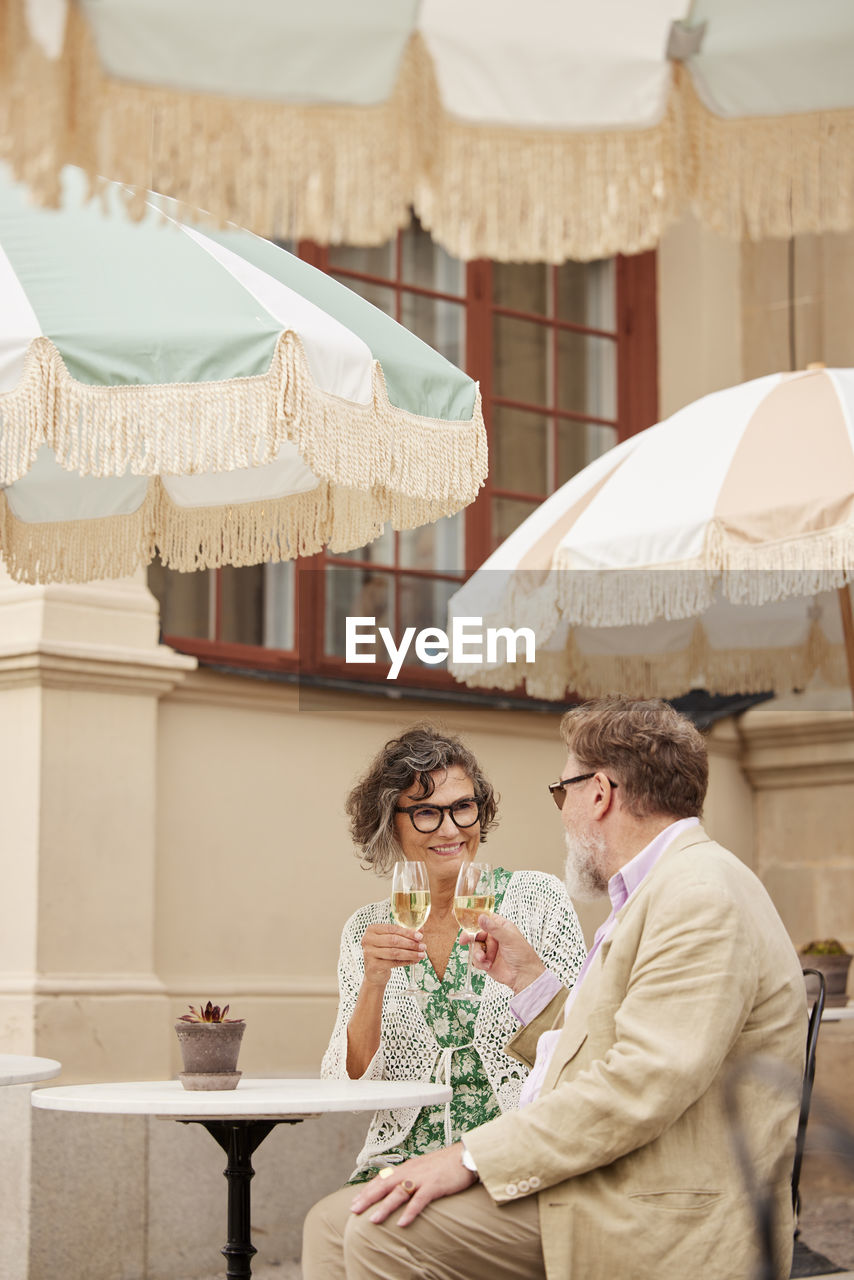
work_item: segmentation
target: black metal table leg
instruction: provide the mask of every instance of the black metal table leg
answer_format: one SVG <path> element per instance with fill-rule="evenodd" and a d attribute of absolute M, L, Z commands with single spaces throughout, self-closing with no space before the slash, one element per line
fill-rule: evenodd
<path fill-rule="evenodd" d="M 226 1280 L 248 1280 L 251 1276 L 251 1260 L 256 1251 L 251 1241 L 250 1185 L 254 1172 L 251 1162 L 251 1156 L 271 1130 L 279 1123 L 300 1123 L 299 1119 L 260 1119 L 208 1120 L 192 1121 L 203 1125 L 227 1154 L 227 1164 L 224 1174 L 228 1183 L 228 1242 L 221 1251 L 227 1262 Z"/>

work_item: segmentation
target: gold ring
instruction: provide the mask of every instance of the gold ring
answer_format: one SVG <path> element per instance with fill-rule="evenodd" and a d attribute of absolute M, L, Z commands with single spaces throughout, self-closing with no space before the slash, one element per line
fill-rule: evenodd
<path fill-rule="evenodd" d="M 381 1168 L 377 1176 L 382 1179 L 385 1179 L 393 1175 L 395 1169 L 391 1166 L 388 1166 Z"/>
<path fill-rule="evenodd" d="M 406 1179 L 398 1185 L 406 1192 L 407 1196 L 411 1196 L 416 1190 L 415 1184 L 410 1180 Z"/>

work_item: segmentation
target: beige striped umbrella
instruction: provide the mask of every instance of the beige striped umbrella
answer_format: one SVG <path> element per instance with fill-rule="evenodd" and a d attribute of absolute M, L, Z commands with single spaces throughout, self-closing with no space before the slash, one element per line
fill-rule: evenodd
<path fill-rule="evenodd" d="M 671 698 L 699 686 L 718 693 L 788 691 L 818 675 L 831 684 L 854 686 L 854 633 L 848 584 L 854 571 L 854 369 L 817 369 L 772 375 L 707 396 L 600 457 L 541 505 L 494 553 L 450 601 L 451 619 L 483 618 L 483 628 L 530 628 L 537 642 L 534 662 L 511 661 L 512 651 L 499 642 L 491 660 L 453 662 L 453 675 L 472 685 L 512 688 L 523 678 L 531 695 L 559 699 L 570 689 L 586 696 L 615 691 Z"/>

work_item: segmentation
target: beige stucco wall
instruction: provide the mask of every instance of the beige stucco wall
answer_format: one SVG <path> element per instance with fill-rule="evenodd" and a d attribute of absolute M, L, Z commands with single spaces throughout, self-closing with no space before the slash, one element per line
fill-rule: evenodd
<path fill-rule="evenodd" d="M 664 236 L 657 254 L 659 378 L 659 415 L 661 419 L 701 396 L 743 380 L 742 253 L 740 243 L 724 239 L 703 228 L 692 217 L 686 217 Z"/>
<path fill-rule="evenodd" d="M 177 1013 L 190 999 L 227 998 L 249 1019 L 241 1061 L 249 1072 L 316 1073 L 336 1008 L 335 962 L 342 923 L 355 908 L 388 893 L 388 882 L 361 868 L 349 840 L 343 808 L 344 795 L 382 742 L 424 717 L 466 737 L 501 794 L 500 824 L 487 843 L 492 862 L 512 868 L 533 867 L 561 875 L 563 856 L 562 829 L 546 787 L 565 763 L 557 729 L 560 715 L 435 704 L 325 691 L 302 693 L 294 686 L 199 671 L 160 703 L 158 753 L 157 972 Z M 713 737 L 713 785 L 707 811 L 711 828 L 751 859 L 751 812 L 749 791 L 735 759 L 733 738 L 723 729 Z M 581 910 L 588 938 L 603 915 L 598 904 Z"/>
<path fill-rule="evenodd" d="M 227 998 L 248 1023 L 241 1065 L 250 1074 L 316 1073 L 335 1010 L 335 960 L 341 923 L 358 904 L 386 892 L 350 852 L 342 804 L 347 789 L 384 738 L 422 717 L 465 734 L 502 793 L 501 823 L 487 847 L 494 862 L 561 871 L 561 827 L 544 786 L 563 766 L 554 714 L 305 689 L 273 681 L 201 671 L 156 643 L 156 607 L 140 582 L 91 588 L 22 590 L 0 579 L 0 884 L 0 1044 L 7 1050 L 58 1056 L 65 1064 L 63 1080 L 158 1077 L 178 1070 L 172 1019 L 189 1000 Z M 0 1185 L 12 1242 L 0 1259 L 0 1280 L 47 1280 L 86 1273 L 90 1280 L 138 1280 L 215 1271 L 223 1222 L 222 1155 L 205 1133 L 165 1122 L 30 1113 L 24 1091 L 0 1091 Z M 795 941 L 832 931 L 854 946 L 854 865 L 849 836 L 854 808 L 854 720 L 845 704 L 805 699 L 787 707 L 759 708 L 717 726 L 709 738 L 713 771 L 705 824 L 765 878 Z M 667 235 L 659 254 L 659 355 L 662 416 L 709 391 L 785 364 L 780 312 L 788 305 L 786 246 L 741 246 L 719 240 L 687 220 Z M 304 1207 L 346 1174 L 364 1122 L 324 1122 L 274 1134 L 256 1156 L 255 1221 L 265 1258 L 294 1256 Z M 854 264 L 851 236 L 795 246 L 803 358 L 854 364 L 851 292 L 840 283 Z M 581 917 L 588 939 L 603 913 L 587 909 Z M 83 1267 L 93 1237 L 110 1242 Z"/>
<path fill-rule="evenodd" d="M 197 672 L 161 702 L 158 754 L 157 970 L 176 1006 L 206 995 L 231 999 L 249 1019 L 242 1057 L 247 1070 L 315 1073 L 332 1024 L 336 1002 L 335 964 L 342 922 L 360 904 L 386 895 L 389 883 L 362 869 L 349 841 L 343 807 L 344 795 L 381 744 L 415 720 L 427 718 L 467 737 L 501 794 L 500 824 L 488 841 L 492 861 L 514 868 L 529 866 L 560 873 L 563 858 L 561 828 L 546 788 L 564 763 L 556 728 L 559 716 L 451 706 L 326 691 L 302 693 L 292 685 Z"/>
<path fill-rule="evenodd" d="M 794 241 L 746 242 L 740 246 L 743 373 L 745 379 L 790 367 L 805 368 L 808 363 L 818 361 L 832 367 L 854 366 L 854 232 L 797 236 Z"/>

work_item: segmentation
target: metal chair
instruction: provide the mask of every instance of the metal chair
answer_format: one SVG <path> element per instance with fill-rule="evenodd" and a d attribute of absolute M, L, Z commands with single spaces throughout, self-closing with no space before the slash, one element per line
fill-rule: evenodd
<path fill-rule="evenodd" d="M 793 1263 L 790 1273 L 791 1277 L 825 1276 L 843 1270 L 823 1255 L 809 1248 L 799 1237 L 798 1217 L 800 1208 L 799 1185 L 816 1063 L 816 1050 L 822 1014 L 825 1005 L 826 989 L 824 975 L 814 969 L 803 969 L 805 980 L 809 977 L 817 978 L 817 990 L 808 1021 L 806 1057 L 792 1177 L 792 1200 L 795 1217 L 795 1233 Z"/>
<path fill-rule="evenodd" d="M 729 1110 L 733 1125 L 732 1134 L 736 1155 L 741 1166 L 747 1192 L 751 1199 L 760 1249 L 760 1264 L 756 1280 L 773 1280 L 778 1273 L 775 1261 L 774 1201 L 770 1189 L 758 1184 L 751 1154 L 747 1148 L 738 1119 L 737 1088 L 739 1079 L 748 1073 L 762 1074 L 794 1092 L 797 1081 L 789 1077 L 782 1079 L 766 1061 L 746 1059 L 729 1077 L 725 1084 Z M 838 1266 L 800 1241 L 797 1221 L 799 1206 L 799 1185 L 816 1064 L 816 1049 L 826 994 L 824 976 L 816 970 L 804 969 L 804 979 L 815 977 L 817 988 L 808 1020 L 805 1063 L 802 1081 L 799 1114 L 791 1181 L 795 1226 L 795 1234 L 791 1277 L 824 1276 L 841 1270 Z"/>
<path fill-rule="evenodd" d="M 818 980 L 818 989 L 808 1020 L 806 1055 L 792 1177 L 792 1198 L 793 1208 L 797 1219 L 800 1204 L 799 1197 L 799 1184 L 816 1064 L 816 1050 L 822 1015 L 825 1006 L 826 988 L 824 975 L 815 969 L 803 969 L 804 978 L 813 977 Z"/>

